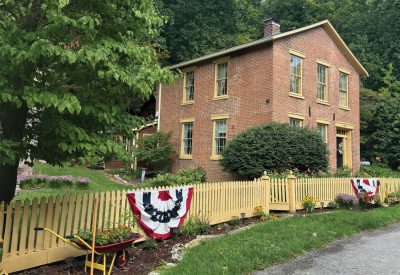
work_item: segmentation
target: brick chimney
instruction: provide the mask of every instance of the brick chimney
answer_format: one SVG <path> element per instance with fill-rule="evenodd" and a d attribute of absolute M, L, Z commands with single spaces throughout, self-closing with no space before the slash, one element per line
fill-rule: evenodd
<path fill-rule="evenodd" d="M 270 18 L 263 20 L 264 24 L 264 37 L 270 37 L 272 36 L 280 33 L 280 24 L 276 22 L 271 18 Z"/>

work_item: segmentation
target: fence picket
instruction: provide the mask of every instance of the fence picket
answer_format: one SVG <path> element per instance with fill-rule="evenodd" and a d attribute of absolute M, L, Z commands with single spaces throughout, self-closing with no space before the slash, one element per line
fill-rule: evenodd
<path fill-rule="evenodd" d="M 28 199 L 27 198 L 24 202 L 22 215 L 22 219 L 19 245 L 18 250 L 18 254 L 21 255 L 25 254 L 26 252 L 26 247 L 28 236 L 27 231 L 28 233 L 28 225 L 29 217 L 30 203 Z"/>
<path fill-rule="evenodd" d="M 13 256 L 17 254 L 17 247 L 19 239 L 19 233 L 20 225 L 21 201 L 19 200 L 17 201 L 16 201 L 14 209 L 14 215 L 12 231 L 13 231 L 12 236 L 11 242 L 10 255 Z"/>
<path fill-rule="evenodd" d="M 34 250 L 35 240 L 35 231 L 34 229 L 36 226 L 38 215 L 37 210 L 38 212 L 38 199 L 36 198 L 35 197 L 32 201 L 30 216 L 31 217 L 30 222 L 28 234 L 29 234 L 28 239 L 27 252 L 28 254 L 32 254 Z"/>

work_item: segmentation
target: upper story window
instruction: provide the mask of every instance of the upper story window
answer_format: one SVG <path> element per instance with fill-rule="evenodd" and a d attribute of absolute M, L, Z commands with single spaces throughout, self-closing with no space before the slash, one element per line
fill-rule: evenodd
<path fill-rule="evenodd" d="M 328 85 L 327 87 L 328 79 L 328 67 L 325 66 L 321 64 L 317 64 L 317 100 L 323 101 L 327 102 L 328 100 Z"/>
<path fill-rule="evenodd" d="M 215 87 L 216 85 L 215 92 L 215 97 L 226 97 L 228 93 L 227 89 L 228 75 L 228 62 L 226 61 L 227 62 L 218 63 L 214 66 L 216 66 L 216 80 Z"/>
<path fill-rule="evenodd" d="M 290 93 L 298 95 L 302 95 L 302 58 L 298 56 L 292 55 L 291 54 L 290 71 Z"/>
<path fill-rule="evenodd" d="M 346 107 L 348 107 L 348 74 L 347 74 L 343 72 L 339 72 L 339 106 Z"/>
<path fill-rule="evenodd" d="M 184 73 L 184 85 L 183 102 L 192 102 L 194 99 L 194 70 L 192 70 Z"/>
<path fill-rule="evenodd" d="M 289 123 L 291 126 L 298 127 L 302 127 L 303 123 L 303 120 L 302 119 L 294 118 L 290 117 L 289 119 Z"/>

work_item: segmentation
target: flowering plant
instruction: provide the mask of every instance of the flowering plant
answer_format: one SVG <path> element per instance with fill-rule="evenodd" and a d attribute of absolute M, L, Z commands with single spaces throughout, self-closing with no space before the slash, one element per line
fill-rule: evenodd
<path fill-rule="evenodd" d="M 335 199 L 335 202 L 341 207 L 343 207 L 347 209 L 351 209 L 359 204 L 359 200 L 356 196 L 345 194 L 338 194 Z"/>
<path fill-rule="evenodd" d="M 43 174 L 37 174 L 29 176 L 18 176 L 17 181 L 22 189 L 37 189 L 46 187 L 53 188 L 71 187 L 75 185 L 78 188 L 87 189 L 91 180 L 88 178 L 78 177 L 74 178 L 74 177 L 70 175 L 60 176 L 51 176 Z"/>
<path fill-rule="evenodd" d="M 264 221 L 269 219 L 270 217 L 269 215 L 265 213 L 262 206 L 260 205 L 261 206 L 256 206 L 254 209 L 255 216 L 256 215 L 260 217 L 260 220 Z"/>
<path fill-rule="evenodd" d="M 303 199 L 303 203 L 304 207 L 307 212 L 313 212 L 315 208 L 316 204 L 319 200 L 320 199 L 309 196 L 305 196 Z"/>

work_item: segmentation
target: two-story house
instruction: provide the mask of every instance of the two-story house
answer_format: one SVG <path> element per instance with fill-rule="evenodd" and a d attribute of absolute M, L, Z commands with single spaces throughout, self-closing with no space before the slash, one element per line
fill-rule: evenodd
<path fill-rule="evenodd" d="M 324 21 L 301 28 L 281 33 L 279 24 L 270 19 L 265 21 L 263 38 L 255 41 L 174 65 L 173 69 L 182 70 L 182 77 L 170 86 L 160 85 L 157 97 L 158 125 L 159 131 L 173 131 L 172 142 L 178 154 L 173 163 L 173 169 L 201 167 L 205 169 L 209 180 L 226 180 L 234 178 L 233 174 L 224 171 L 219 162 L 223 148 L 237 134 L 253 126 L 275 122 L 288 123 L 296 127 L 309 127 L 319 132 L 328 145 L 330 166 L 332 170 L 345 165 L 357 171 L 360 164 L 360 136 L 359 97 L 360 77 L 369 75 L 338 34 L 329 21 Z"/>

